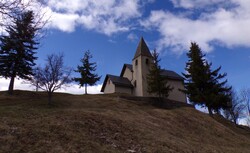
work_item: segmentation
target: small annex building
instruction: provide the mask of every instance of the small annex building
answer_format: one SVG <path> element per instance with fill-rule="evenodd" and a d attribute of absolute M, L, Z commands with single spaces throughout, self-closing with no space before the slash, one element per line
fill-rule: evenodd
<path fill-rule="evenodd" d="M 153 58 L 147 45 L 142 37 L 140 41 L 136 50 L 136 52 L 132 60 L 132 64 L 124 64 L 120 74 L 120 76 L 118 76 L 107 74 L 104 81 L 101 91 L 105 94 L 116 93 L 124 93 L 136 96 L 151 97 L 155 96 L 147 92 L 147 76 L 149 72 L 150 66 L 153 61 Z M 173 71 L 169 70 L 164 70 L 162 74 L 168 78 L 168 84 L 170 84 L 173 88 L 173 89 L 169 94 L 169 95 L 168 99 L 183 102 L 187 102 L 186 95 L 182 92 L 180 90 L 184 89 L 184 79 L 180 75 Z"/>

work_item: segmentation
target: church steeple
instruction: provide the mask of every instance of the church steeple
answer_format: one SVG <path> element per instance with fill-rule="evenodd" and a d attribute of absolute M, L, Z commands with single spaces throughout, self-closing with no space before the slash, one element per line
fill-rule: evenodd
<path fill-rule="evenodd" d="M 132 83 L 134 86 L 133 90 L 133 94 L 139 96 L 150 96 L 147 91 L 147 75 L 148 75 L 151 64 L 153 62 L 153 58 L 148 47 L 143 38 L 142 36 L 136 50 L 136 52 L 132 61 L 133 69 L 133 78 Z"/>
<path fill-rule="evenodd" d="M 149 49 L 142 36 L 141 38 L 137 48 L 136 52 L 133 59 L 137 58 L 139 56 L 143 56 L 152 57 L 152 54 L 151 54 Z"/>

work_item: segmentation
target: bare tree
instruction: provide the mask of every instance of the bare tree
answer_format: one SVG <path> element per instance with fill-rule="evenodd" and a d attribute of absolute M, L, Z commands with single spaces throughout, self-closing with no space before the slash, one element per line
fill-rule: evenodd
<path fill-rule="evenodd" d="M 23 1 L 24 0 L 0 0 L 0 16 L 1 20 L 5 21 L 6 22 L 1 22 L 0 25 L 1 26 L 5 25 L 8 20 L 12 18 L 22 10 L 23 9 L 20 9 L 25 7 Z"/>
<path fill-rule="evenodd" d="M 249 128 L 250 126 L 250 120 L 249 116 L 246 120 L 246 123 Z"/>
<path fill-rule="evenodd" d="M 249 113 L 250 115 L 250 88 L 246 88 L 241 90 L 241 95 L 242 99 L 245 103 L 248 115 Z"/>
<path fill-rule="evenodd" d="M 63 61 L 63 54 L 50 54 L 52 55 L 48 55 L 46 61 L 47 62 L 44 68 L 38 67 L 35 70 L 35 74 L 32 80 L 31 79 L 31 84 L 47 92 L 48 94 L 48 104 L 50 105 L 53 92 L 61 88 L 71 82 L 72 80 L 70 77 L 72 70 L 71 68 L 68 68 L 64 66 Z"/>
<path fill-rule="evenodd" d="M 244 117 L 244 113 L 245 105 L 244 101 L 243 101 L 235 90 L 231 89 L 230 97 L 231 101 L 229 102 L 231 107 L 228 108 L 224 110 L 224 114 L 226 119 L 233 121 L 236 126 L 238 124 L 239 119 Z"/>
<path fill-rule="evenodd" d="M 9 24 L 14 19 L 25 11 L 32 10 L 35 12 L 37 12 L 36 17 L 37 17 L 39 22 L 41 21 L 41 18 L 43 13 L 39 12 L 38 10 L 41 10 L 41 8 L 35 8 L 37 7 L 41 7 L 43 4 L 41 0 L 0 0 L 0 17 L 1 23 L 0 21 L 0 26 L 5 26 Z M 37 15 L 40 14 L 41 13 L 41 15 Z"/>
<path fill-rule="evenodd" d="M 6 28 L 13 25 L 18 18 L 25 12 L 32 11 L 34 14 L 34 21 L 32 26 L 36 28 L 37 30 L 36 35 L 35 35 L 37 40 L 35 41 L 38 41 L 45 36 L 46 33 L 45 26 L 49 21 L 50 17 L 49 12 L 45 9 L 46 7 L 46 3 L 42 0 L 0 0 L 0 35 L 2 35 L 6 34 Z"/>
<path fill-rule="evenodd" d="M 245 118 L 247 122 L 248 126 L 250 126 L 250 88 L 245 88 L 240 91 L 240 95 L 245 107 L 244 114 Z"/>

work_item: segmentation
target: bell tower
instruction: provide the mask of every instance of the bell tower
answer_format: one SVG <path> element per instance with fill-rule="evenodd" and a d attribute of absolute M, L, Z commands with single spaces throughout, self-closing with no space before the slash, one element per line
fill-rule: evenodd
<path fill-rule="evenodd" d="M 148 92 L 147 91 L 147 76 L 149 72 L 150 66 L 153 61 L 153 58 L 148 47 L 143 38 L 142 36 L 136 50 L 136 52 L 132 61 L 133 69 L 133 80 L 132 82 L 134 86 L 133 94 L 136 96 L 149 96 Z"/>

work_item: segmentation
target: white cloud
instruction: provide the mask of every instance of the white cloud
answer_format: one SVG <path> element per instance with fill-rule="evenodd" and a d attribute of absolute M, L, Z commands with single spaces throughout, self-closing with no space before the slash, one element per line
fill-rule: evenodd
<path fill-rule="evenodd" d="M 188 9 L 193 8 L 200 8 L 209 6 L 217 4 L 224 4 L 224 5 L 228 3 L 230 1 L 228 0 L 170 0 L 174 5 L 175 7 L 179 7 Z"/>
<path fill-rule="evenodd" d="M 138 40 L 138 36 L 137 35 L 133 33 L 129 33 L 127 37 L 128 40 L 133 41 L 137 41 Z"/>
<path fill-rule="evenodd" d="M 191 41 L 196 41 L 205 52 L 209 52 L 213 50 L 215 44 L 218 45 L 229 47 L 241 46 L 250 47 L 250 0 L 170 0 L 173 4 L 175 8 L 182 8 L 180 12 L 175 12 L 181 9 L 176 9 L 172 12 L 165 10 L 152 10 L 150 16 L 146 18 L 142 18 L 141 26 L 151 30 L 155 30 L 159 32 L 161 37 L 158 41 L 158 50 L 168 49 L 178 54 L 181 54 L 188 50 Z M 88 30 L 92 30 L 110 36 L 113 34 L 121 32 L 126 32 L 133 29 L 134 30 L 141 29 L 140 25 L 138 25 L 139 18 L 144 17 L 142 13 L 146 11 L 142 11 L 145 5 L 154 2 L 154 0 L 107 0 L 103 1 L 91 0 L 49 0 L 44 8 L 47 17 L 50 17 L 51 20 L 47 26 L 49 28 L 58 29 L 65 32 L 73 32 L 76 27 L 82 27 Z M 130 33 L 127 38 L 131 40 L 134 39 L 132 33 Z"/>
<path fill-rule="evenodd" d="M 84 94 L 85 92 L 84 88 L 82 87 L 83 88 L 79 88 L 79 85 L 73 84 L 71 84 L 66 87 L 59 90 L 57 91 L 60 92 L 75 94 Z M 103 84 L 99 84 L 94 86 L 90 86 L 87 88 L 87 92 L 90 94 L 100 94 L 101 92 L 100 93 L 102 85 Z"/>
<path fill-rule="evenodd" d="M 26 90 L 30 90 L 32 91 L 33 90 L 34 92 L 35 88 L 28 84 L 24 83 L 24 80 L 19 79 L 15 79 L 15 83 L 14 81 L 15 88 L 13 89 Z M 8 88 L 10 80 L 8 79 L 0 78 L 0 91 L 7 90 L 8 90 Z"/>
<path fill-rule="evenodd" d="M 215 7 L 217 9 L 212 11 L 204 11 L 199 13 L 197 18 L 194 18 L 185 12 L 181 13 L 172 12 L 160 10 L 155 11 L 151 11 L 151 15 L 146 19 L 141 22 L 141 25 L 149 29 L 155 29 L 161 34 L 161 38 L 158 42 L 158 48 L 163 49 L 168 48 L 178 54 L 180 54 L 188 50 L 191 41 L 196 41 L 201 47 L 203 51 L 208 52 L 213 50 L 214 41 L 217 44 L 228 47 L 243 46 L 250 47 L 250 4 L 249 6 L 250 0 L 232 0 L 228 2 L 232 3 L 236 6 L 231 8 Z M 177 5 L 177 2 L 179 7 L 189 8 L 192 6 L 186 3 L 191 3 L 193 8 L 191 9 L 187 9 L 187 11 L 193 11 L 199 3 L 207 4 L 203 1 L 195 1 L 187 0 L 185 5 L 183 0 L 178 1 L 173 0 L 174 4 Z M 217 3 L 214 1 L 210 0 L 211 3 Z"/>
<path fill-rule="evenodd" d="M 79 86 L 75 84 L 70 84 L 66 86 L 65 87 L 58 90 L 55 92 L 61 92 L 75 94 L 83 94 L 84 92 L 84 88 L 79 88 Z M 30 84 L 24 82 L 28 82 L 21 79 L 15 79 L 15 85 L 14 89 L 23 90 L 35 91 L 35 87 L 30 85 Z M 102 92 L 100 92 L 102 85 L 103 84 L 99 84 L 97 85 L 88 87 L 88 93 L 91 94 L 99 94 Z M 3 91 L 8 90 L 9 82 L 10 80 L 8 79 L 0 78 L 0 91 Z"/>
<path fill-rule="evenodd" d="M 49 9 L 50 14 L 51 12 L 51 23 L 48 27 L 56 28 L 63 31 L 70 32 L 74 31 L 77 26 L 81 26 L 89 30 L 93 30 L 107 35 L 111 35 L 118 32 L 122 32 L 130 30 L 133 25 L 130 20 L 140 17 L 143 14 L 139 11 L 143 4 L 146 3 L 139 0 L 107 0 L 103 1 L 91 0 L 73 0 L 75 1 L 69 0 L 49 0 L 45 8 Z M 147 2 L 152 2 L 152 0 L 148 0 Z"/>
<path fill-rule="evenodd" d="M 77 14 L 62 14 L 53 12 L 51 18 L 52 21 L 50 25 L 51 28 L 55 28 L 65 32 L 72 32 L 74 31 L 76 26 L 76 22 L 79 17 Z"/>

